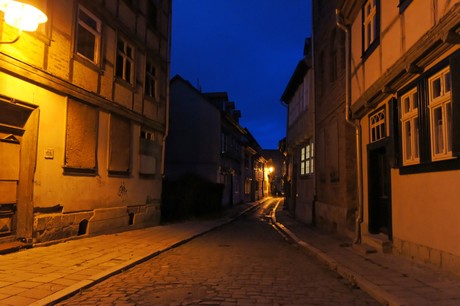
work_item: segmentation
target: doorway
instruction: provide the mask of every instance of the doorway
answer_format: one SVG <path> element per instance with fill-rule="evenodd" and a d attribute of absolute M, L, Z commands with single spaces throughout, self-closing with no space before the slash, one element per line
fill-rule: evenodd
<path fill-rule="evenodd" d="M 392 237 L 392 226 L 391 189 L 391 183 L 390 168 L 386 146 L 370 150 L 369 153 L 368 181 L 369 185 L 368 189 L 369 191 L 369 232 L 372 234 L 378 234 L 382 233 L 388 236 L 391 241 Z"/>
<path fill-rule="evenodd" d="M 33 223 L 33 178 L 37 151 L 38 125 L 39 116 L 37 107 L 12 99 L 8 99 L 4 97 L 0 96 L 0 243 L 5 242 L 13 241 L 19 238 L 32 239 Z"/>

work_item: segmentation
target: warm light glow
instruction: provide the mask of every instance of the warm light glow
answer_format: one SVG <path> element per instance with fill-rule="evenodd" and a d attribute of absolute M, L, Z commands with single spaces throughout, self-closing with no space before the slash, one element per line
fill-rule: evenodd
<path fill-rule="evenodd" d="M 32 32 L 37 30 L 39 24 L 47 21 L 48 19 L 46 15 L 41 11 L 35 7 L 29 4 L 24 3 L 19 1 L 9 0 L 0 0 L 0 10 L 4 12 L 4 18 L 6 23 L 22 31 L 30 31 Z"/>
<path fill-rule="evenodd" d="M 272 173 L 274 170 L 274 168 L 272 167 L 269 168 L 269 173 Z"/>

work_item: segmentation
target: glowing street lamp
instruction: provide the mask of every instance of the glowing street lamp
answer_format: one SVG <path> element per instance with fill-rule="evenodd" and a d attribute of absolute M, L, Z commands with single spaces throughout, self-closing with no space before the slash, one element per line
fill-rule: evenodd
<path fill-rule="evenodd" d="M 32 32 L 37 30 L 39 24 L 44 23 L 48 20 L 46 14 L 36 7 L 37 3 L 35 1 L 25 0 L 21 1 L 9 0 L 0 0 L 0 10 L 4 12 L 4 19 L 7 24 L 18 29 L 20 34 L 23 31 L 28 31 Z M 19 39 L 19 35 L 14 41 L 8 42 L 0 42 L 1 43 L 13 43 Z"/>

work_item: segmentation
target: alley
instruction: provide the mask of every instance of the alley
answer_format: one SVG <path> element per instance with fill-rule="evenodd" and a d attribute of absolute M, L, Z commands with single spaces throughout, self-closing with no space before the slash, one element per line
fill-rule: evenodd
<path fill-rule="evenodd" d="M 272 305 L 276 304 L 289 305 L 379 305 L 359 289 L 352 288 L 342 279 L 315 260 L 310 258 L 303 252 L 280 235 L 269 223 L 267 216 L 278 199 L 271 199 L 252 212 L 235 221 L 132 268 L 70 298 L 58 305 L 201 305 Z"/>

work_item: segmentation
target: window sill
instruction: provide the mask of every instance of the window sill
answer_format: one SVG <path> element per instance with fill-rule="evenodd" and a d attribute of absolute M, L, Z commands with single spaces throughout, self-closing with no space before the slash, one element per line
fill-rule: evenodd
<path fill-rule="evenodd" d="M 142 179 L 155 179 L 157 178 L 157 174 L 151 174 L 139 173 L 139 178 Z"/>
<path fill-rule="evenodd" d="M 100 74 L 103 74 L 103 71 L 98 64 L 83 56 L 77 53 L 74 53 L 74 55 L 73 59 L 83 65 L 91 69 Z"/>
<path fill-rule="evenodd" d="M 115 83 L 116 83 L 132 91 L 136 90 L 135 89 L 134 85 L 125 80 L 120 78 L 116 76 L 115 77 Z"/>
<path fill-rule="evenodd" d="M 411 165 L 406 165 L 399 168 L 399 174 L 402 175 L 417 174 L 424 173 L 437 172 L 455 170 L 460 170 L 460 159 L 454 157 L 452 158 L 446 159 L 429 162 Z"/>
<path fill-rule="evenodd" d="M 129 170 L 123 171 L 109 170 L 108 172 L 108 176 L 113 177 L 129 177 L 130 175 L 130 174 Z"/>
<path fill-rule="evenodd" d="M 79 168 L 67 167 L 63 167 L 64 173 L 64 175 L 86 176 L 96 176 L 97 174 L 97 169 L 95 168 Z"/>

